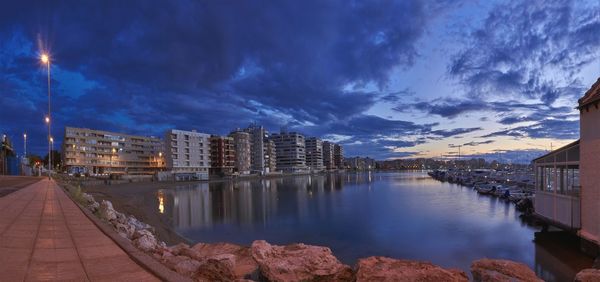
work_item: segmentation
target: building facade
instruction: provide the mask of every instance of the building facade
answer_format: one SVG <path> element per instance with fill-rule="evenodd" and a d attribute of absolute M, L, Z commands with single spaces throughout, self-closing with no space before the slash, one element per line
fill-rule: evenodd
<path fill-rule="evenodd" d="M 276 162 L 277 170 L 291 173 L 307 171 L 305 145 L 305 139 L 303 135 L 295 132 L 289 132 L 282 130 L 280 133 L 271 135 L 271 139 L 274 143 L 276 151 Z"/>
<path fill-rule="evenodd" d="M 163 154 L 164 150 L 163 142 L 159 138 L 130 135 L 125 134 L 84 128 L 66 127 L 62 149 L 63 165 L 67 172 L 75 171 L 79 173 L 102 174 L 147 175 L 152 175 L 159 171 L 164 170 L 165 166 L 165 162 Z"/>
<path fill-rule="evenodd" d="M 247 128 L 243 131 L 248 133 L 250 138 L 250 164 L 251 162 L 250 170 L 254 173 L 262 173 L 266 172 L 266 168 L 268 167 L 265 153 L 266 139 L 268 135 L 264 127 L 254 124 L 252 124 Z"/>
<path fill-rule="evenodd" d="M 368 170 L 375 169 L 376 165 L 376 161 L 374 159 L 367 157 L 353 157 L 351 158 L 347 158 L 344 160 L 345 166 L 346 167 L 350 169 L 357 170 Z"/>
<path fill-rule="evenodd" d="M 235 158 L 234 141 L 232 137 L 218 136 L 214 135 L 210 137 L 210 155 L 211 163 L 210 174 L 213 175 L 224 176 L 232 174 L 234 169 L 235 163 Z"/>
<path fill-rule="evenodd" d="M 165 143 L 167 149 L 165 155 L 167 169 L 174 174 L 176 179 L 208 179 L 210 164 L 210 134 L 200 133 L 194 131 L 187 131 L 172 129 L 165 132 Z"/>
<path fill-rule="evenodd" d="M 325 169 L 330 170 L 336 169 L 337 168 L 335 165 L 334 158 L 335 144 L 331 142 L 327 141 L 324 141 L 322 145 L 323 149 L 323 162 Z"/>
<path fill-rule="evenodd" d="M 273 140 L 271 140 L 267 137 L 264 141 L 264 145 L 265 167 L 265 173 L 269 173 L 276 172 L 277 170 L 276 148 Z"/>
<path fill-rule="evenodd" d="M 581 223 L 580 236 L 586 240 L 595 243 L 597 247 L 600 246 L 600 160 L 600 122 L 600 78 L 599 78 L 578 102 L 580 114 L 580 177 L 581 191 L 580 195 L 581 199 Z"/>
<path fill-rule="evenodd" d="M 343 169 L 344 167 L 344 159 L 343 155 L 344 153 L 343 148 L 342 146 L 338 144 L 334 144 L 334 152 L 333 154 L 334 164 L 337 169 Z"/>
<path fill-rule="evenodd" d="M 307 138 L 305 142 L 306 146 L 306 164 L 311 171 L 321 171 L 324 169 L 323 160 L 323 141 L 315 137 L 310 137 L 312 138 Z"/>
<path fill-rule="evenodd" d="M 600 152 L 600 84 L 600 77 L 578 102 L 578 108 L 580 112 L 580 140 L 574 142 L 551 152 L 534 160 L 536 195 L 534 204 L 536 215 L 560 227 L 571 230 L 577 230 L 578 235 L 582 238 L 581 243 L 582 250 L 593 255 L 600 255 L 600 180 L 600 161 L 598 157 Z"/>
<path fill-rule="evenodd" d="M 233 140 L 235 155 L 234 171 L 240 174 L 249 174 L 251 166 L 251 152 L 250 133 L 239 130 L 237 130 L 230 133 L 229 136 L 233 138 Z"/>

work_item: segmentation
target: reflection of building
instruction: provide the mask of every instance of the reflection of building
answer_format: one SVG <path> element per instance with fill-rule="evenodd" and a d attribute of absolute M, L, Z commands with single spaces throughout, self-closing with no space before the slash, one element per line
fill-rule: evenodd
<path fill-rule="evenodd" d="M 232 174 L 233 172 L 235 161 L 235 153 L 234 149 L 233 138 L 229 137 L 219 136 L 214 135 L 210 137 L 210 155 L 211 163 L 210 174 L 223 176 Z"/>
<path fill-rule="evenodd" d="M 229 136 L 233 138 L 234 149 L 235 155 L 235 160 L 234 165 L 235 171 L 241 174 L 249 174 L 251 165 L 251 151 L 250 134 L 243 131 L 238 130 L 230 133 Z"/>
<path fill-rule="evenodd" d="M 165 162 L 162 155 L 163 150 L 163 143 L 160 139 L 152 137 L 136 136 L 104 131 L 81 128 L 66 127 L 64 140 L 62 149 L 63 166 L 69 171 L 77 170 L 79 172 L 120 174 L 153 174 L 165 168 Z"/>
<path fill-rule="evenodd" d="M 286 172 L 301 172 L 306 171 L 307 167 L 306 166 L 305 141 L 304 136 L 295 132 L 287 132 L 282 130 L 279 134 L 275 134 L 271 135 L 271 139 L 274 142 L 276 150 L 277 169 Z"/>
<path fill-rule="evenodd" d="M 591 253 L 596 253 L 600 242 L 600 180 L 600 162 L 597 157 L 600 153 L 600 111 L 599 107 L 600 101 L 600 77 L 578 102 L 580 114 L 580 140 L 558 149 L 534 160 L 536 179 L 536 191 L 535 206 L 536 214 L 560 226 L 570 229 L 579 229 L 578 233 L 584 240 L 582 246 Z"/>
<path fill-rule="evenodd" d="M 199 133 L 195 131 L 186 131 L 173 129 L 167 131 L 165 135 L 166 151 L 166 157 L 167 169 L 171 171 L 177 178 L 194 179 L 208 179 L 208 174 L 210 166 L 210 149 L 209 134 Z"/>
<path fill-rule="evenodd" d="M 313 171 L 320 171 L 324 169 L 323 162 L 323 141 L 315 137 L 310 138 L 306 139 L 306 165 Z"/>

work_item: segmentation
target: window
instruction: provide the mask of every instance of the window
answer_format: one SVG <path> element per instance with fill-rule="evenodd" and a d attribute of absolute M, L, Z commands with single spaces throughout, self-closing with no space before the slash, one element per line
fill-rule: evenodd
<path fill-rule="evenodd" d="M 189 141 L 185 141 L 185 146 L 188 147 L 189 147 Z"/>

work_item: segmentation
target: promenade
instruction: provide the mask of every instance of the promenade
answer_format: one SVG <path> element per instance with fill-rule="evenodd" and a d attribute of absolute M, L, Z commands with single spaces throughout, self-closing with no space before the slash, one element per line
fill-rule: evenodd
<path fill-rule="evenodd" d="M 94 225 L 54 181 L 45 178 L 0 198 L 0 281 L 149 281 L 160 281 L 132 260 L 124 251 Z"/>

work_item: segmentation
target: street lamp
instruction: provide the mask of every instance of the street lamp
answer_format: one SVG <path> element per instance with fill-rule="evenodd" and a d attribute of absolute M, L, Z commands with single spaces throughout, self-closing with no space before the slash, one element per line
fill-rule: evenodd
<path fill-rule="evenodd" d="M 48 99 L 48 114 L 45 119 L 45 120 L 48 126 L 48 137 L 49 141 L 48 146 L 48 157 L 49 155 L 48 164 L 48 177 L 51 178 L 51 174 L 50 172 L 52 167 L 51 144 L 51 140 L 50 142 L 51 136 L 51 101 L 50 68 L 50 59 L 48 54 L 46 53 L 42 53 L 40 57 L 41 62 L 47 66 L 47 77 Z"/>
<path fill-rule="evenodd" d="M 23 134 L 24 140 L 24 156 L 25 160 L 27 158 L 26 155 L 26 150 L 27 146 L 26 148 L 27 142 L 27 134 L 25 133 Z"/>
<path fill-rule="evenodd" d="M 52 156 L 52 152 L 54 149 L 54 142 L 53 137 L 50 137 L 51 148 L 51 152 L 49 156 L 49 161 L 50 161 L 52 157 L 50 156 Z"/>
<path fill-rule="evenodd" d="M 112 172 L 112 160 L 113 154 L 117 153 L 116 152 L 116 149 L 114 148 L 112 148 L 110 158 L 110 167 L 109 165 L 110 170 L 109 177 Z"/>

